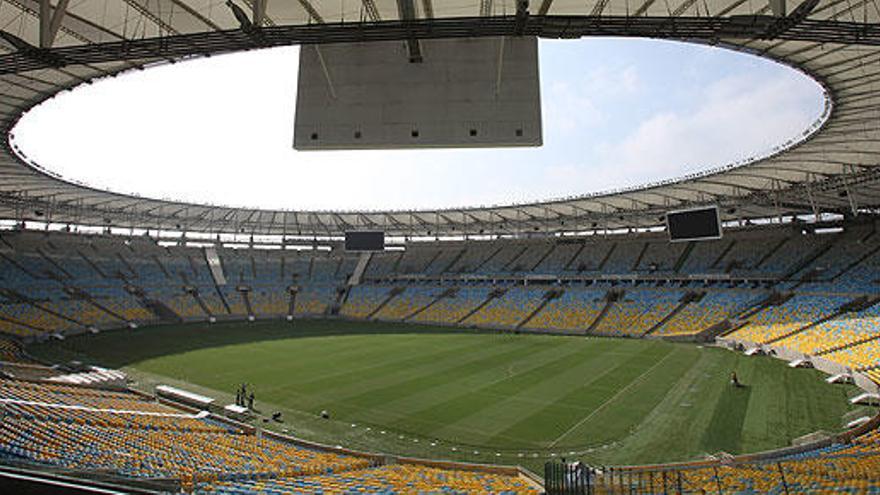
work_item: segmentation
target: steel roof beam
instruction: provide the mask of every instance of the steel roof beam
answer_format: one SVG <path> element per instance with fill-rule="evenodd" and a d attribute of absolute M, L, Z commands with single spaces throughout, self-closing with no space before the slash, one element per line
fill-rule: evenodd
<path fill-rule="evenodd" d="M 72 46 L 48 50 L 39 54 L 16 52 L 0 56 L 0 75 L 44 68 L 87 63 L 93 64 L 141 58 L 161 57 L 170 58 L 228 52 L 259 47 L 360 41 L 411 40 L 438 38 L 511 35 L 515 33 L 517 20 L 511 16 L 494 16 L 486 18 L 418 19 L 407 17 L 402 21 L 387 21 L 363 24 L 326 24 L 306 26 L 280 26 L 263 28 L 258 40 L 239 31 L 208 32 L 167 37 Z M 735 37 L 738 28 L 742 37 L 755 36 L 748 28 L 736 27 L 728 19 L 684 17 L 673 18 L 641 17 L 602 17 L 598 19 L 579 16 L 546 16 L 530 18 L 523 34 L 550 38 L 600 35 L 639 36 L 674 39 L 701 39 L 712 41 L 723 33 Z M 828 42 L 880 46 L 880 26 L 848 22 L 806 20 L 803 29 L 790 29 L 778 35 L 798 39 L 819 38 Z M 415 16 L 413 0 L 397 0 L 401 13 L 406 16 Z"/>

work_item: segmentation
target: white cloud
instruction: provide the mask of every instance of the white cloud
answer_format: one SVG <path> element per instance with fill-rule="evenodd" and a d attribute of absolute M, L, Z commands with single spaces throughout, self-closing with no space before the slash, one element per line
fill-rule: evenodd
<path fill-rule="evenodd" d="M 599 107 L 611 100 L 615 100 L 623 96 L 632 98 L 640 87 L 637 67 L 629 66 L 617 69 L 599 65 L 583 75 L 574 73 L 574 77 L 555 80 L 543 84 L 542 94 L 544 105 L 543 111 L 545 134 L 549 139 L 567 137 L 577 132 L 585 132 L 606 122 L 605 115 Z"/>
<path fill-rule="evenodd" d="M 637 184 L 645 181 L 678 176 L 695 171 L 765 154 L 773 147 L 799 134 L 816 114 L 815 104 L 817 87 L 814 83 L 787 73 L 779 73 L 770 78 L 758 78 L 747 76 L 728 77 L 693 93 L 696 103 L 692 111 L 678 110 L 659 113 L 642 122 L 624 139 L 601 148 L 601 164 L 610 171 L 607 180 L 622 184 Z M 644 168 L 650 168 L 651 176 L 645 177 Z"/>

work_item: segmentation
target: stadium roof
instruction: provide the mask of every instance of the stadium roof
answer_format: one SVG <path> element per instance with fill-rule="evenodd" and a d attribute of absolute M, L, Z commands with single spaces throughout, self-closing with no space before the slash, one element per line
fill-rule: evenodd
<path fill-rule="evenodd" d="M 655 226 L 662 223 L 663 212 L 704 204 L 720 204 L 724 220 L 778 216 L 791 213 L 854 212 L 880 206 L 880 12 L 874 0 L 810 0 L 786 7 L 785 1 L 705 0 L 635 0 L 533 0 L 528 13 L 518 12 L 514 1 L 364 0 L 236 0 L 239 17 L 224 3 L 202 0 L 60 0 L 53 6 L 46 0 L 9 0 L 0 6 L 3 30 L 0 50 L 0 119 L 7 135 L 23 112 L 60 91 L 119 72 L 191 57 L 281 45 L 398 39 L 416 46 L 421 38 L 467 36 L 529 35 L 550 38 L 578 38 L 584 36 L 639 36 L 717 44 L 772 58 L 807 72 L 825 87 L 828 97 L 825 115 L 798 140 L 784 144 L 772 155 L 686 177 L 629 189 L 526 204 L 432 210 L 394 211 L 285 211 L 234 208 L 166 201 L 107 192 L 55 176 L 19 156 L 11 140 L 4 140 L 0 155 L 0 218 L 150 229 L 267 234 L 335 235 L 351 229 L 382 229 L 393 235 L 523 234 Z"/>

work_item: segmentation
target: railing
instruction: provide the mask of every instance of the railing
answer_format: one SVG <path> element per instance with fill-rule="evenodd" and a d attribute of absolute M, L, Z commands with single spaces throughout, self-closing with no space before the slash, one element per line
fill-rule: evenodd
<path fill-rule="evenodd" d="M 861 493 L 880 487 L 877 474 L 880 469 L 880 450 L 834 454 L 834 453 L 760 462 L 724 462 L 714 461 L 689 465 L 663 466 L 591 468 L 580 464 L 548 463 L 545 467 L 545 487 L 547 495 L 722 495 L 742 493 L 777 493 L 781 494 L 810 493 L 830 489 L 846 488 Z"/>

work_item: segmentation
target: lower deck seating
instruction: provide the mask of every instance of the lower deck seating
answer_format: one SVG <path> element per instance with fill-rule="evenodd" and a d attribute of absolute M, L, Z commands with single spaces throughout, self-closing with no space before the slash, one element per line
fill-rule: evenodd
<path fill-rule="evenodd" d="M 117 325 L 121 323 L 120 319 L 92 304 L 84 300 L 71 300 L 69 299 L 40 303 L 40 305 L 50 311 L 61 314 L 69 318 L 90 326 L 99 327 Z"/>
<path fill-rule="evenodd" d="M 502 295 L 495 298 L 485 306 L 465 320 L 462 324 L 469 325 L 492 327 L 514 327 L 524 320 L 527 316 L 535 310 L 541 302 L 545 289 L 510 288 Z"/>
<path fill-rule="evenodd" d="M 251 306 L 256 316 L 269 316 L 288 315 L 290 308 L 290 295 L 286 288 L 276 287 L 252 287 L 249 295 Z"/>
<path fill-rule="evenodd" d="M 230 314 L 240 316 L 246 316 L 250 314 L 245 303 L 245 296 L 240 291 L 233 287 L 227 286 L 222 291 L 225 300 Z"/>
<path fill-rule="evenodd" d="M 615 302 L 611 308 L 593 330 L 593 334 L 602 335 L 627 336 L 642 336 L 661 321 L 677 307 L 684 292 L 673 290 L 669 291 L 647 290 L 628 290 L 622 300 Z"/>
<path fill-rule="evenodd" d="M 177 479 L 185 490 L 224 493 L 274 493 L 281 491 L 300 493 L 404 493 L 441 489 L 455 492 L 538 493 L 517 474 L 494 474 L 483 471 L 430 468 L 413 465 L 395 465 L 376 467 L 374 458 L 300 446 L 266 437 L 261 437 L 177 410 L 133 393 L 0 379 L 3 420 L 0 424 L 0 460 L 21 462 L 80 470 L 104 471 L 127 477 Z"/>
<path fill-rule="evenodd" d="M 845 314 L 788 337 L 777 342 L 777 345 L 808 354 L 817 354 L 829 350 L 880 336 L 880 305 L 876 305 L 855 313 Z"/>
<path fill-rule="evenodd" d="M 0 313 L 9 318 L 11 322 L 3 328 L 9 329 L 11 334 L 23 336 L 44 333 L 49 334 L 64 330 L 74 329 L 80 326 L 74 322 L 63 319 L 27 303 L 21 302 L 16 303 L 10 303 L 0 304 Z"/>
<path fill-rule="evenodd" d="M 163 302 L 174 312 L 185 319 L 196 318 L 204 318 L 208 316 L 192 294 L 182 293 L 181 294 L 169 295 L 162 298 Z"/>
<path fill-rule="evenodd" d="M 412 315 L 417 311 L 422 310 L 430 304 L 438 297 L 444 293 L 446 289 L 439 287 L 417 287 L 408 287 L 400 294 L 390 300 L 375 316 L 376 319 L 389 321 L 402 320 Z"/>
<path fill-rule="evenodd" d="M 308 286 L 303 288 L 296 294 L 295 305 L 295 315 L 313 315 L 324 314 L 335 299 L 336 295 L 336 289 L 332 286 Z"/>
<path fill-rule="evenodd" d="M 526 328 L 533 329 L 545 329 L 584 332 L 591 327 L 605 305 L 605 291 L 590 289 L 566 289 L 561 296 L 548 302 L 546 306 L 527 323 Z"/>
<path fill-rule="evenodd" d="M 0 361 L 14 363 L 25 361 L 22 357 L 22 349 L 20 344 L 16 341 L 9 338 L 0 337 Z"/>
<path fill-rule="evenodd" d="M 95 301 L 99 304 L 116 315 L 129 322 L 148 322 L 154 320 L 155 316 L 136 301 L 130 298 L 117 298 L 99 299 Z M 115 319 L 111 320 L 111 324 L 116 325 L 118 320 Z"/>
<path fill-rule="evenodd" d="M 228 314 L 225 306 L 214 288 L 206 288 L 198 290 L 198 296 L 206 306 L 213 316 L 225 315 Z"/>
<path fill-rule="evenodd" d="M 411 321 L 451 324 L 457 323 L 486 300 L 492 289 L 481 287 L 465 287 L 459 289 L 455 294 L 444 298 L 438 301 L 429 308 L 415 316 Z"/>
<path fill-rule="evenodd" d="M 726 320 L 740 312 L 761 297 L 750 291 L 731 291 L 708 292 L 700 301 L 690 303 L 658 329 L 654 334 L 672 336 L 696 334 Z"/>
<path fill-rule="evenodd" d="M 823 355 L 823 358 L 839 363 L 855 370 L 860 370 L 874 367 L 880 365 L 880 340 L 874 340 L 845 348 Z"/>
<path fill-rule="evenodd" d="M 732 338 L 763 344 L 793 332 L 831 315 L 841 306 L 852 299 L 844 296 L 796 295 L 781 305 L 768 307 L 749 318 L 749 324 L 731 334 Z"/>
<path fill-rule="evenodd" d="M 341 314 L 350 318 L 366 318 L 378 308 L 389 296 L 390 287 L 380 286 L 357 286 L 352 288 L 345 302 L 340 311 Z"/>
<path fill-rule="evenodd" d="M 479 471 L 451 470 L 415 465 L 396 464 L 346 472 L 291 478 L 223 482 L 212 485 L 203 485 L 198 487 L 205 492 L 227 495 L 240 495 L 260 493 L 316 494 L 335 495 L 363 493 L 392 494 L 436 493 L 475 494 L 489 493 L 510 495 L 540 493 L 538 487 L 518 476 L 493 474 Z"/>
<path fill-rule="evenodd" d="M 3 318 L 5 319 L 0 319 L 0 332 L 12 336 L 24 338 L 42 335 L 46 332 L 42 329 L 32 328 L 14 320 Z M 0 306 L 1 311 L 5 306 Z"/>

